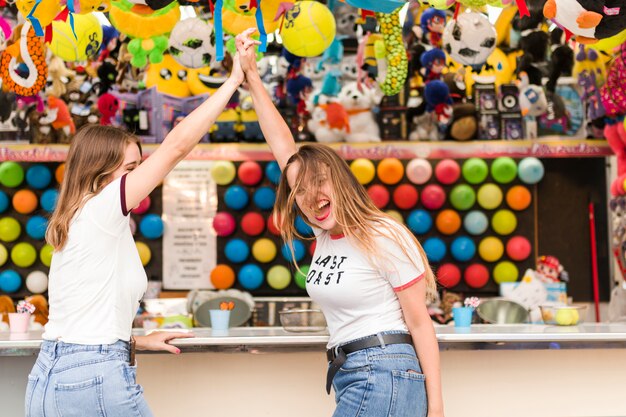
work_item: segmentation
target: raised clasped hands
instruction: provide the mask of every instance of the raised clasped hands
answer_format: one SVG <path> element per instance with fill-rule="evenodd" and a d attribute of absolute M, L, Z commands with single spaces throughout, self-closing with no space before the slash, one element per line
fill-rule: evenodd
<path fill-rule="evenodd" d="M 249 37 L 256 32 L 256 28 L 249 28 L 236 36 L 236 46 L 237 52 L 233 65 L 233 67 L 238 64 L 247 77 L 251 72 L 257 71 L 255 45 L 260 45 L 260 42 Z"/>

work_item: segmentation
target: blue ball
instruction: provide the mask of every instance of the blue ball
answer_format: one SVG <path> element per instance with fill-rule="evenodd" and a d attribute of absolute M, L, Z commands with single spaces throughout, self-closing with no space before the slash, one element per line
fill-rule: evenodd
<path fill-rule="evenodd" d="M 294 253 L 295 257 L 295 261 L 298 262 L 302 260 L 306 254 L 306 250 L 305 246 L 302 242 L 298 240 L 294 240 L 293 243 Z M 293 262 L 294 261 L 291 255 L 291 252 L 286 242 L 282 246 L 281 251 L 283 258 L 288 261 Z"/>
<path fill-rule="evenodd" d="M 233 210 L 241 210 L 247 206 L 249 201 L 249 197 L 247 192 L 243 187 L 236 185 L 228 187 L 224 195 L 224 201 L 227 207 Z"/>
<path fill-rule="evenodd" d="M 266 165 L 265 169 L 265 173 L 266 177 L 270 180 L 270 182 L 274 184 L 278 184 L 280 180 L 281 172 L 280 168 L 277 162 L 275 161 L 271 161 Z"/>
<path fill-rule="evenodd" d="M 9 199 L 7 195 L 4 191 L 0 191 L 0 213 L 6 211 L 9 206 Z"/>
<path fill-rule="evenodd" d="M 489 225 L 489 221 L 487 217 L 483 212 L 474 210 L 475 211 L 471 211 L 465 216 L 463 224 L 468 233 L 475 235 L 480 235 L 484 233 L 487 229 Z"/>
<path fill-rule="evenodd" d="M 262 285 L 264 278 L 264 274 L 261 268 L 254 264 L 246 264 L 239 270 L 238 275 L 238 281 L 242 287 L 248 290 L 253 290 L 257 289 Z"/>
<path fill-rule="evenodd" d="M 58 196 L 58 191 L 55 189 L 47 189 L 42 195 L 40 201 L 42 208 L 48 212 L 52 213 L 55 208 Z"/>
<path fill-rule="evenodd" d="M 141 219 L 139 227 L 140 231 L 145 238 L 150 239 L 157 239 L 163 236 L 164 227 L 163 222 L 160 216 L 156 214 L 147 214 Z"/>
<path fill-rule="evenodd" d="M 235 238 L 228 241 L 226 245 L 224 250 L 226 258 L 230 261 L 236 263 L 240 263 L 244 261 L 248 258 L 250 250 L 247 243 L 241 239 Z"/>
<path fill-rule="evenodd" d="M 26 180 L 29 186 L 35 189 L 43 189 L 47 187 L 50 183 L 52 179 L 52 174 L 49 168 L 41 164 L 37 164 L 32 166 L 27 170 L 26 175 Z"/>
<path fill-rule="evenodd" d="M 0 290 L 7 293 L 12 293 L 18 291 L 21 286 L 22 282 L 22 278 L 16 271 L 10 270 L 4 270 L 0 275 Z"/>
<path fill-rule="evenodd" d="M 274 189 L 267 187 L 259 187 L 255 192 L 253 198 L 254 203 L 259 209 L 264 210 L 270 210 L 274 207 L 276 196 Z"/>
<path fill-rule="evenodd" d="M 476 252 L 476 246 L 474 242 L 471 238 L 464 236 L 460 236 L 453 241 L 451 247 L 451 253 L 454 258 L 458 261 L 464 262 L 468 261 L 473 258 Z"/>
<path fill-rule="evenodd" d="M 439 238 L 433 237 L 429 238 L 424 242 L 423 247 L 429 261 L 432 262 L 439 262 L 445 257 L 446 253 L 446 246 L 443 240 Z"/>
<path fill-rule="evenodd" d="M 295 227 L 296 229 L 301 235 L 306 237 L 311 236 L 314 234 L 313 230 L 310 225 L 309 226 L 299 214 L 296 218 L 295 223 Z"/>
<path fill-rule="evenodd" d="M 418 209 L 411 212 L 408 216 L 406 220 L 407 226 L 413 233 L 421 235 L 426 233 L 432 228 L 433 222 L 432 217 L 427 211 L 422 209 Z"/>
<path fill-rule="evenodd" d="M 527 184 L 536 184 L 541 181 L 545 173 L 544 167 L 541 161 L 534 157 L 528 157 L 523 159 L 519 162 L 518 169 L 518 175 L 521 181 Z"/>
<path fill-rule="evenodd" d="M 32 239 L 39 240 L 43 240 L 45 236 L 46 231 L 48 224 L 48 220 L 42 216 L 37 215 L 30 217 L 26 224 L 26 232 Z"/>

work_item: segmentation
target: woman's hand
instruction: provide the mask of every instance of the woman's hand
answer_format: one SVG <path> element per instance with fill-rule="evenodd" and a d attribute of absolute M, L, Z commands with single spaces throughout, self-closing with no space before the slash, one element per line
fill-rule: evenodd
<path fill-rule="evenodd" d="M 174 332 L 161 332 L 153 332 L 146 336 L 139 336 L 135 337 L 137 350 L 166 351 L 176 354 L 180 354 L 180 349 L 175 346 L 169 344 L 168 342 L 174 339 L 181 338 L 191 338 L 196 336 L 192 333 Z"/>
<path fill-rule="evenodd" d="M 245 74 L 240 64 L 239 53 L 236 53 L 233 59 L 233 63 L 231 72 L 229 78 L 238 86 L 244 82 L 245 78 Z"/>
<path fill-rule="evenodd" d="M 257 70 L 256 59 L 256 55 L 254 45 L 259 45 L 259 42 L 250 38 L 250 37 L 256 30 L 256 28 L 250 28 L 236 36 L 236 41 L 237 55 L 239 55 L 239 64 L 244 72 L 247 74 L 251 72 L 255 72 Z"/>

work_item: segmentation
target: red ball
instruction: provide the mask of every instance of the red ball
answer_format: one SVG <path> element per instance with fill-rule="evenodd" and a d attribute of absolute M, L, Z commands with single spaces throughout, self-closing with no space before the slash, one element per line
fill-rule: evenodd
<path fill-rule="evenodd" d="M 241 182 L 246 185 L 251 186 L 258 184 L 261 180 L 263 176 L 263 172 L 261 166 L 257 162 L 251 161 L 245 161 L 239 166 L 238 171 L 238 176 Z"/>
<path fill-rule="evenodd" d="M 422 192 L 422 203 L 426 209 L 431 210 L 437 210 L 441 208 L 445 203 L 446 199 L 446 194 L 443 188 L 438 185 L 430 184 L 425 187 Z"/>
<path fill-rule="evenodd" d="M 521 261 L 525 260 L 530 256 L 532 249 L 530 242 L 525 237 L 519 236 L 515 236 L 508 241 L 506 247 L 506 252 L 508 257 L 515 261 Z"/>
<path fill-rule="evenodd" d="M 146 196 L 139 204 L 139 205 L 131 211 L 135 214 L 142 214 L 146 213 L 149 209 L 151 205 L 151 201 L 150 196 Z"/>
<path fill-rule="evenodd" d="M 447 288 L 451 288 L 459 284 L 461 277 L 461 271 L 457 266 L 453 264 L 448 263 L 440 266 L 437 270 L 437 279 L 439 283 L 443 286 Z"/>
<path fill-rule="evenodd" d="M 241 221 L 241 227 L 244 232 L 245 233 L 250 236 L 258 236 L 264 231 L 265 227 L 265 221 L 264 217 L 260 214 L 255 212 L 249 212 L 244 215 Z"/>
<path fill-rule="evenodd" d="M 472 264 L 465 270 L 464 275 L 464 279 L 468 286 L 472 288 L 481 288 L 485 286 L 489 280 L 489 270 L 484 265 L 480 264 Z"/>
<path fill-rule="evenodd" d="M 226 212 L 217 212 L 213 220 L 213 227 L 217 235 L 221 237 L 228 236 L 232 234 L 235 230 L 236 226 L 236 222 L 234 218 L 230 213 Z"/>
<path fill-rule="evenodd" d="M 377 208 L 381 209 L 385 208 L 388 204 L 390 199 L 390 195 L 388 190 L 382 185 L 376 184 L 369 187 L 367 191 L 374 204 Z"/>
<path fill-rule="evenodd" d="M 271 213 L 267 221 L 267 228 L 270 233 L 277 236 L 280 236 L 280 231 L 277 226 L 274 222 L 274 217 Z"/>
<path fill-rule="evenodd" d="M 395 189 L 393 193 L 393 200 L 395 204 L 399 209 L 406 210 L 413 208 L 417 204 L 418 200 L 418 193 L 417 189 L 413 186 L 409 184 L 402 184 Z"/>
<path fill-rule="evenodd" d="M 309 253 L 310 251 L 311 256 L 313 256 L 315 251 L 317 241 L 315 240 L 313 240 L 309 248 Z"/>
<path fill-rule="evenodd" d="M 458 163 L 451 159 L 444 159 L 439 162 L 436 166 L 435 171 L 435 175 L 438 181 L 442 183 L 447 185 L 455 183 L 459 178 L 461 174 L 461 169 Z"/>

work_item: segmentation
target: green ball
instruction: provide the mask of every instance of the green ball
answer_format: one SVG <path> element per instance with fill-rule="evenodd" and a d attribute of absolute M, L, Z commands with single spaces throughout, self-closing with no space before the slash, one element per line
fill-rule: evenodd
<path fill-rule="evenodd" d="M 30 267 L 35 261 L 37 257 L 37 252 L 31 244 L 23 242 L 20 242 L 13 247 L 11 251 L 11 259 L 14 264 L 19 267 L 26 268 Z"/>
<path fill-rule="evenodd" d="M 503 199 L 503 195 L 502 191 L 499 186 L 492 183 L 487 183 L 480 187 L 477 194 L 478 204 L 483 208 L 487 210 L 492 210 L 496 208 L 501 204 Z"/>
<path fill-rule="evenodd" d="M 491 167 L 491 174 L 495 181 L 504 184 L 508 184 L 516 178 L 517 174 L 517 165 L 513 159 L 509 157 L 499 157 L 494 160 Z"/>
<path fill-rule="evenodd" d="M 519 274 L 518 268 L 512 262 L 504 261 L 497 264 L 494 269 L 493 272 L 494 281 L 499 284 L 506 282 L 514 282 L 518 280 Z"/>
<path fill-rule="evenodd" d="M 54 249 L 51 245 L 47 244 L 45 245 L 44 245 L 40 251 L 40 259 L 43 264 L 48 267 L 50 267 L 51 262 L 54 250 Z"/>
<path fill-rule="evenodd" d="M 294 279 L 297 286 L 302 289 L 306 289 L 306 276 L 307 276 L 310 269 L 310 265 L 303 265 L 305 266 L 300 266 L 300 270 L 296 271 Z"/>
<path fill-rule="evenodd" d="M 8 252 L 5 246 L 1 244 L 0 245 L 0 266 L 4 265 L 6 262 L 8 258 Z"/>
<path fill-rule="evenodd" d="M 516 229 L 517 225 L 517 219 L 514 213 L 509 210 L 504 210 L 504 209 L 496 212 L 492 218 L 492 227 L 497 234 L 504 235 L 509 235 Z"/>
<path fill-rule="evenodd" d="M 450 201 L 453 207 L 459 210 L 467 210 L 471 208 L 474 204 L 476 200 L 476 195 L 474 191 L 470 186 L 463 184 L 454 187 L 450 194 Z"/>
<path fill-rule="evenodd" d="M 20 236 L 21 232 L 21 228 L 20 224 L 16 219 L 9 217 L 5 217 L 0 220 L 0 240 L 7 242 L 11 242 L 16 240 Z"/>
<path fill-rule="evenodd" d="M 464 178 L 468 183 L 473 184 L 478 184 L 482 182 L 487 178 L 489 171 L 488 165 L 483 159 L 479 158 L 470 158 L 463 163 L 462 170 L 462 174 Z"/>
<path fill-rule="evenodd" d="M 267 275 L 267 279 L 268 285 L 272 288 L 276 290 L 280 290 L 284 289 L 290 285 L 291 279 L 291 274 L 288 268 L 284 266 L 280 265 L 276 265 L 269 269 Z"/>
<path fill-rule="evenodd" d="M 13 188 L 19 186 L 23 182 L 24 176 L 24 171 L 22 167 L 18 163 L 11 161 L 6 161 L 0 164 L 0 182 L 3 186 Z"/>

